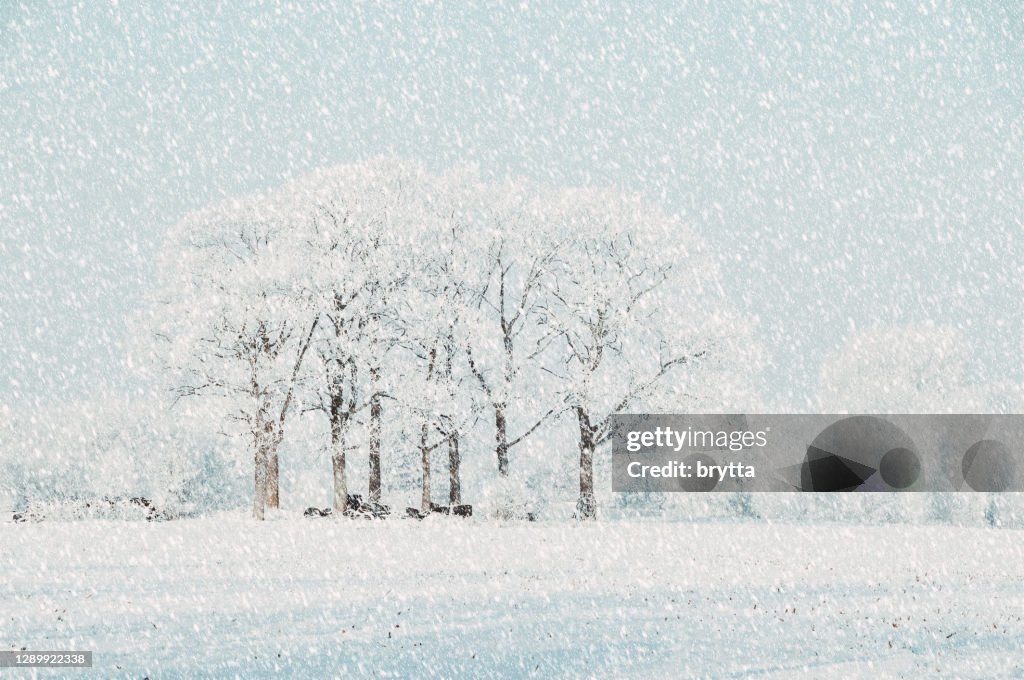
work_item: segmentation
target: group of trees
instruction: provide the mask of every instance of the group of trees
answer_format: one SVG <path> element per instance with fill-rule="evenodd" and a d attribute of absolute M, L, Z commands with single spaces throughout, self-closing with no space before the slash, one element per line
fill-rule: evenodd
<path fill-rule="evenodd" d="M 380 502 L 388 448 L 412 444 L 418 448 L 423 510 L 432 503 L 431 453 L 447 449 L 449 504 L 461 503 L 460 461 L 466 455 L 465 438 L 472 428 L 493 428 L 494 474 L 508 477 L 518 445 L 548 428 L 573 427 L 579 447 L 578 518 L 596 517 L 594 454 L 608 439 L 611 414 L 634 408 L 692 408 L 709 389 L 728 390 L 723 360 L 738 358 L 749 328 L 726 309 L 715 263 L 691 229 L 636 196 L 611 190 L 545 188 L 522 180 L 484 181 L 470 169 L 434 174 L 415 164 L 384 158 L 315 172 L 265 195 L 230 201 L 191 214 L 171 230 L 163 250 L 159 286 L 146 313 L 147 332 L 156 339 L 152 355 L 179 401 L 203 396 L 222 418 L 224 431 L 244 436 L 253 465 L 255 518 L 279 503 L 279 450 L 293 419 L 312 412 L 324 413 L 331 456 L 335 509 L 346 509 L 354 424 L 365 431 L 369 501 Z M 384 412 L 399 414 L 405 436 L 387 439 Z"/>

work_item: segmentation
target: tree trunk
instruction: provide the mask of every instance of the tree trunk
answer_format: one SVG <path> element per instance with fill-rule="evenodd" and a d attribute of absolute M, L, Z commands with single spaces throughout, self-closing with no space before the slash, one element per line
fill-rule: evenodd
<path fill-rule="evenodd" d="M 295 384 L 307 350 L 311 342 L 319 321 L 318 316 L 310 325 L 308 334 L 298 353 L 292 373 L 292 377 L 279 414 L 276 420 L 270 420 L 266 423 L 265 432 L 266 438 L 264 443 L 265 459 L 263 502 L 266 507 L 279 508 L 279 466 L 278 451 L 284 436 L 284 427 L 287 415 L 293 399 Z M 254 375 L 253 380 L 253 387 L 257 387 Z M 259 514 L 261 519 L 263 514 L 262 509 Z"/>
<path fill-rule="evenodd" d="M 455 433 L 450 436 L 448 441 L 449 447 L 449 479 L 450 483 L 449 492 L 449 501 L 450 505 L 458 505 L 462 504 L 461 495 L 460 461 L 459 440 L 459 433 Z"/>
<path fill-rule="evenodd" d="M 429 428 L 428 422 L 424 420 L 421 429 L 421 441 L 420 445 L 422 474 L 422 484 L 421 511 L 425 514 L 430 513 L 431 497 L 431 481 L 430 450 L 428 446 Z M 427 382 L 433 381 L 434 375 L 435 363 L 437 359 L 437 347 L 435 343 L 430 350 L 426 376 Z"/>
<path fill-rule="evenodd" d="M 268 508 L 279 508 L 279 459 L 278 452 L 284 437 L 283 423 L 276 425 L 272 421 L 268 426 L 268 437 L 269 443 L 267 447 L 268 456 L 267 461 L 267 497 L 266 502 Z"/>
<path fill-rule="evenodd" d="M 580 455 L 580 473 L 579 477 L 580 489 L 580 494 L 577 506 L 577 520 L 595 519 L 597 507 L 594 489 L 593 461 L 595 446 L 595 432 L 588 415 L 582 407 L 576 406 L 580 430 L 580 439 L 579 443 Z"/>
<path fill-rule="evenodd" d="M 254 456 L 254 470 L 255 474 L 254 485 L 254 495 L 253 518 L 260 521 L 264 520 L 265 515 L 266 493 L 266 467 L 263 462 L 265 454 L 262 444 L 258 444 Z"/>
<path fill-rule="evenodd" d="M 381 497 L 381 461 L 380 457 L 381 441 L 381 427 L 382 407 L 380 397 L 377 390 L 379 379 L 379 368 L 370 369 L 372 394 L 370 402 L 369 455 L 369 471 L 368 498 L 370 503 L 380 503 Z"/>
<path fill-rule="evenodd" d="M 332 465 L 334 494 L 333 505 L 335 512 L 342 513 L 346 511 L 348 507 L 348 497 L 346 473 L 346 454 L 343 441 L 337 441 L 332 443 Z"/>
<path fill-rule="evenodd" d="M 276 450 L 269 454 L 267 476 L 267 507 L 272 508 L 279 508 L 279 458 Z"/>
<path fill-rule="evenodd" d="M 505 410 L 507 406 L 505 403 L 494 403 L 495 415 L 496 437 L 496 449 L 499 475 L 503 477 L 507 477 L 509 473 L 508 444 L 507 425 Z"/>
<path fill-rule="evenodd" d="M 334 498 L 333 506 L 336 513 L 346 512 L 348 505 L 348 496 L 346 472 L 345 430 L 347 425 L 347 415 L 343 410 L 341 394 L 337 392 L 331 396 L 330 416 L 331 426 L 331 452 Z"/>
<path fill-rule="evenodd" d="M 504 276 L 502 282 L 501 302 L 502 314 L 501 324 L 503 337 L 503 398 L 495 404 L 496 448 L 499 475 L 507 478 L 509 471 L 507 421 L 506 413 L 507 405 L 507 400 L 510 390 L 514 370 L 513 355 L 514 349 L 512 331 L 512 326 L 504 317 Z"/>
<path fill-rule="evenodd" d="M 420 450 L 421 454 L 422 482 L 421 511 L 425 514 L 430 512 L 431 494 L 430 450 L 428 447 L 428 425 L 425 421 L 422 425 Z"/>
<path fill-rule="evenodd" d="M 258 424 L 256 429 L 254 467 L 254 498 L 253 515 L 256 520 L 264 521 L 267 503 L 268 479 L 268 473 L 270 450 L 273 440 L 272 426 L 268 424 Z"/>

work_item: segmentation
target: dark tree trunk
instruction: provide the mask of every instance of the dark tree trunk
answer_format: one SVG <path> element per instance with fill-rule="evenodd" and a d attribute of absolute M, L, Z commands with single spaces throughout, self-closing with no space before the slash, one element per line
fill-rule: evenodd
<path fill-rule="evenodd" d="M 278 453 L 275 451 L 269 455 L 267 475 L 267 507 L 272 508 L 279 508 L 279 460 Z"/>
<path fill-rule="evenodd" d="M 279 508 L 279 457 L 278 452 L 284 436 L 283 422 L 278 425 L 270 424 L 268 432 L 269 443 L 267 465 L 267 507 L 274 508 Z"/>
<path fill-rule="evenodd" d="M 461 497 L 460 458 L 459 443 L 459 436 L 457 432 L 450 436 L 448 441 L 449 447 L 449 499 L 450 505 L 458 505 L 462 504 Z"/>
<path fill-rule="evenodd" d="M 426 514 L 430 512 L 431 498 L 431 480 L 430 457 L 430 450 L 428 446 L 428 440 L 429 432 L 428 425 L 425 421 L 422 425 L 420 449 L 421 455 L 422 482 L 421 511 Z"/>
<path fill-rule="evenodd" d="M 346 454 L 343 441 L 335 441 L 332 445 L 332 464 L 333 486 L 334 491 L 333 506 L 335 512 L 344 512 L 348 506 L 347 500 L 348 498 L 346 472 Z"/>
<path fill-rule="evenodd" d="M 254 481 L 254 499 L 253 514 L 255 519 L 262 521 L 265 517 L 265 511 L 268 501 L 268 469 L 274 441 L 273 424 L 268 423 L 257 423 L 255 440 Z"/>
<path fill-rule="evenodd" d="M 368 495 L 369 503 L 380 503 L 381 497 L 381 460 L 380 456 L 381 444 L 381 427 L 382 407 L 380 397 L 377 390 L 379 379 L 379 368 L 373 368 L 370 372 L 372 382 L 371 389 L 373 390 L 370 403 L 369 450 L 369 472 Z"/>
<path fill-rule="evenodd" d="M 266 459 L 266 452 L 262 443 L 257 443 L 254 458 L 254 494 L 253 517 L 257 520 L 263 520 L 265 516 L 266 494 L 266 484 L 267 468 L 265 463 Z"/>
<path fill-rule="evenodd" d="M 578 406 L 576 410 L 580 429 L 579 447 L 580 451 L 580 473 L 579 477 L 580 489 L 580 494 L 577 506 L 577 520 L 596 519 L 597 504 L 594 489 L 593 460 L 595 448 L 595 430 L 588 415 L 584 409 Z"/>
<path fill-rule="evenodd" d="M 430 513 L 431 499 L 431 480 L 430 449 L 428 445 L 429 433 L 429 422 L 423 421 L 421 428 L 421 439 L 420 446 L 421 456 L 422 480 L 421 511 L 425 514 Z M 437 358 L 437 349 L 436 344 L 430 349 L 427 370 L 427 382 L 432 381 L 434 377 L 435 365 Z"/>
<path fill-rule="evenodd" d="M 334 497 L 333 506 L 336 513 L 344 512 L 348 506 L 348 496 L 346 472 L 345 430 L 347 423 L 347 414 L 343 409 L 342 394 L 338 391 L 331 395 L 330 415 L 331 427 L 331 453 Z"/>
<path fill-rule="evenodd" d="M 501 298 L 502 318 L 501 323 L 503 338 L 504 361 L 503 366 L 503 390 L 504 398 L 499 402 L 495 404 L 496 448 L 499 475 L 506 478 L 509 473 L 507 418 L 506 414 L 507 404 L 505 400 L 508 396 L 514 370 L 513 357 L 514 348 L 511 324 L 504 317 L 504 280 L 503 278 Z"/>
<path fill-rule="evenodd" d="M 494 403 L 495 415 L 496 437 L 496 449 L 499 474 L 504 477 L 508 477 L 509 471 L 508 444 L 507 424 L 505 410 L 507 406 L 505 403 Z"/>

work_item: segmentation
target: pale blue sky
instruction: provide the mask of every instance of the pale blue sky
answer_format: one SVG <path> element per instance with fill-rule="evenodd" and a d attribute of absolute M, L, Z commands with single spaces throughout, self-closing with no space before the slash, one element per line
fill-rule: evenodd
<path fill-rule="evenodd" d="M 388 152 L 423 161 L 438 170 L 469 160 L 490 176 L 518 174 L 554 182 L 611 184 L 638 190 L 690 221 L 727 257 L 727 285 L 745 310 L 758 315 L 773 364 L 769 377 L 783 400 L 796 405 L 816 390 L 818 362 L 854 327 L 933 320 L 961 326 L 976 349 L 975 379 L 1020 378 L 1024 188 L 1024 11 L 1019 3 L 871 2 L 852 8 L 818 2 L 601 3 L 464 3 L 380 6 L 366 3 L 233 3 L 50 3 L 0 3 L 0 401 L 76 398 L 118 377 L 125 316 L 152 280 L 151 262 L 164 230 L 188 211 L 218 198 L 276 185 L 311 168 Z"/>

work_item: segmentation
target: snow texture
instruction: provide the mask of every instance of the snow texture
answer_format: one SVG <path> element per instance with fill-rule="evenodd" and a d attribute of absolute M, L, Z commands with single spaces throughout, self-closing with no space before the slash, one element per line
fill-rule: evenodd
<path fill-rule="evenodd" d="M 964 678 L 1017 677 L 1023 672 L 1024 551 L 1019 531 L 982 531 L 944 526 L 858 526 L 731 522 L 621 522 L 563 526 L 439 521 L 356 523 L 282 517 L 259 525 L 244 517 L 225 517 L 144 525 L 97 521 L 19 526 L 0 524 L 4 648 L 95 650 L 93 670 L 37 673 L 39 677 L 414 677 L 920 677 L 941 675 Z"/>

